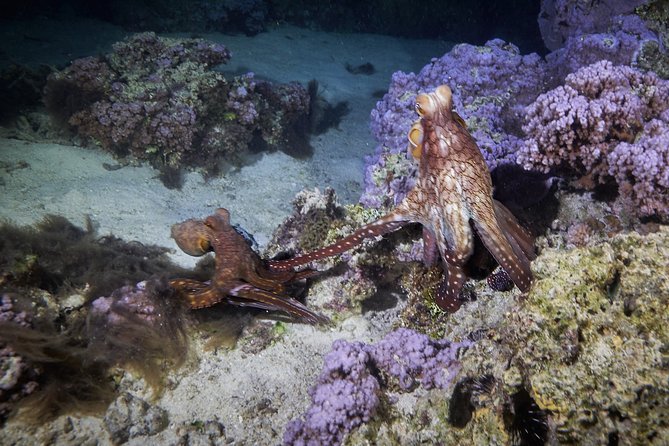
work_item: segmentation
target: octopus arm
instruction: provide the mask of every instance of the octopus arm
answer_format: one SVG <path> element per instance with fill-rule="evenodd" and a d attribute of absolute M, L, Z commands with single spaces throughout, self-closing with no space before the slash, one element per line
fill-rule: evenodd
<path fill-rule="evenodd" d="M 437 288 L 435 296 L 435 303 L 443 310 L 447 312 L 454 313 L 459 309 L 463 302 L 460 296 L 461 291 L 467 278 L 464 269 L 464 265 L 472 252 L 471 239 L 474 235 L 470 232 L 464 231 L 458 234 L 465 239 L 461 239 L 459 244 L 449 243 L 447 235 L 450 235 L 453 239 L 453 232 L 443 219 L 436 219 L 432 222 L 437 225 L 434 230 L 430 230 L 435 237 L 435 242 L 441 255 L 443 262 L 444 278 Z"/>
<path fill-rule="evenodd" d="M 256 273 L 265 279 L 268 279 L 274 282 L 280 282 L 284 284 L 309 278 L 320 274 L 320 271 L 312 269 L 305 269 L 297 272 L 290 270 L 275 270 L 265 267 L 256 271 Z"/>
<path fill-rule="evenodd" d="M 450 313 L 454 313 L 459 309 L 464 301 L 459 297 L 466 278 L 464 271 L 461 266 L 444 262 L 444 268 L 445 276 L 443 280 L 437 288 L 435 298 L 435 303 L 443 310 Z"/>
<path fill-rule="evenodd" d="M 517 256 L 515 251 L 496 220 L 492 221 L 488 220 L 474 220 L 474 225 L 479 235 L 485 246 L 490 252 L 499 264 L 509 275 L 514 283 L 520 290 L 524 292 L 529 290 L 532 278 L 530 263 L 524 254 L 521 258 Z"/>
<path fill-rule="evenodd" d="M 222 295 L 216 289 L 211 287 L 210 284 L 190 279 L 174 279 L 169 282 L 170 286 L 176 289 L 183 294 L 188 302 L 191 309 L 198 309 L 212 306 L 222 301 L 223 299 Z"/>
<path fill-rule="evenodd" d="M 315 261 L 343 253 L 363 242 L 366 239 L 386 234 L 397 230 L 409 222 L 397 214 L 392 213 L 360 228 L 348 236 L 328 246 L 290 259 L 269 261 L 268 265 L 271 270 L 279 271 L 289 269 Z"/>
<path fill-rule="evenodd" d="M 232 283 L 230 288 L 227 292 L 228 296 L 227 301 L 235 306 L 251 307 L 274 311 L 275 310 L 283 311 L 291 315 L 298 317 L 311 324 L 326 323 L 329 319 L 308 309 L 305 305 L 294 299 L 289 297 L 276 294 L 270 291 L 257 288 L 245 282 Z"/>
<path fill-rule="evenodd" d="M 536 258 L 534 243 L 534 239 L 528 231 L 520 225 L 512 213 L 501 203 L 493 199 L 493 205 L 497 219 L 502 229 L 510 241 L 515 243 L 525 257 L 530 261 Z M 520 256 L 520 252 L 517 252 L 514 245 L 514 251 Z"/>
<path fill-rule="evenodd" d="M 430 267 L 435 265 L 439 257 L 439 252 L 436 240 L 436 237 L 433 231 L 425 226 L 423 226 L 422 234 L 423 242 L 423 262 L 425 266 Z"/>

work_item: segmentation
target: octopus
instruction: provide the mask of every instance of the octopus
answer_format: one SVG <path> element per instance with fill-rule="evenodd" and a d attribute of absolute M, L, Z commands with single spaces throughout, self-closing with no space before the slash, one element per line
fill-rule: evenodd
<path fill-rule="evenodd" d="M 368 238 L 380 236 L 396 230 L 410 223 L 421 223 L 424 249 L 424 264 L 432 267 L 441 258 L 445 276 L 435 292 L 435 303 L 445 311 L 456 312 L 464 302 L 460 294 L 467 278 L 466 265 L 473 253 L 476 235 L 517 287 L 525 293 L 532 283 L 531 261 L 535 258 L 533 239 L 503 204 L 493 199 L 491 177 L 486 163 L 474 139 L 467 130 L 464 120 L 453 110 L 452 91 L 447 85 L 441 85 L 434 92 L 419 94 L 416 99 L 415 109 L 419 117 L 408 132 L 409 151 L 418 162 L 418 177 L 414 187 L 394 210 L 379 219 L 360 228 L 348 236 L 325 248 L 289 259 L 269 262 L 270 270 L 288 270 L 310 262 L 345 252 Z"/>
<path fill-rule="evenodd" d="M 327 318 L 312 311 L 295 299 L 286 295 L 287 284 L 313 276 L 317 271 L 309 269 L 300 271 L 270 270 L 263 259 L 252 249 L 248 239 L 230 223 L 230 214 L 226 209 L 220 208 L 204 220 L 190 219 L 172 227 L 171 234 L 180 249 L 191 256 L 200 256 L 213 251 L 215 255 L 215 272 L 211 281 L 205 282 L 189 279 L 174 279 L 169 282 L 188 302 L 191 309 L 209 307 L 222 302 L 243 307 L 253 307 L 273 311 L 282 311 L 313 324 L 326 322 Z"/>

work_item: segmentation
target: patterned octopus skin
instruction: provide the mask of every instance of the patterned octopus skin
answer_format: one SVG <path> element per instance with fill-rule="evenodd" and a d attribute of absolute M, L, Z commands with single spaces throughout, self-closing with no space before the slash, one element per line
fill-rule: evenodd
<path fill-rule="evenodd" d="M 475 233 L 521 291 L 528 291 L 532 280 L 530 262 L 535 257 L 532 237 L 520 225 L 508 209 L 492 198 L 492 181 L 486 164 L 475 141 L 466 128 L 464 121 L 452 109 L 452 92 L 448 86 L 442 85 L 433 92 L 417 95 L 416 110 L 420 118 L 409 131 L 409 150 L 419 162 L 419 175 L 415 186 L 395 210 L 376 221 L 364 226 L 345 238 L 327 247 L 291 259 L 269 262 L 269 268 L 276 270 L 287 270 L 320 259 L 341 253 L 361 243 L 364 239 L 390 233 L 411 222 L 422 223 L 425 256 L 424 261 L 429 265 L 435 262 L 437 251 L 443 262 L 445 277 L 437 289 L 435 301 L 444 311 L 455 312 L 461 305 L 460 293 L 466 280 L 465 265 L 473 251 Z"/>
<path fill-rule="evenodd" d="M 315 275 L 317 272 L 309 269 L 297 272 L 293 271 L 277 271 L 268 269 L 264 261 L 250 246 L 247 239 L 231 225 L 229 213 L 226 209 L 221 208 L 204 220 L 191 219 L 173 226 L 172 236 L 183 251 L 194 256 L 200 256 L 210 251 L 216 253 L 216 267 L 214 276 L 210 282 L 204 282 L 188 279 L 172 279 L 169 284 L 182 294 L 192 309 L 204 308 L 223 302 L 238 306 L 245 306 L 274 311 L 283 311 L 314 324 L 328 322 L 326 318 L 310 310 L 301 303 L 285 294 L 286 284 Z"/>

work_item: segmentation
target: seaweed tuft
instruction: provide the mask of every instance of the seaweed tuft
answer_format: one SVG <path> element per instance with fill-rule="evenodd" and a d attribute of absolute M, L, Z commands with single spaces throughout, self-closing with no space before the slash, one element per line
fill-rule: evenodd
<path fill-rule="evenodd" d="M 79 228 L 62 216 L 48 215 L 33 227 L 18 227 L 6 222 L 0 224 L 0 286 L 35 287 L 56 295 L 67 294 L 73 290 L 84 291 L 89 298 L 107 295 L 123 285 L 133 284 L 152 276 L 167 274 L 188 274 L 171 263 L 167 255 L 167 248 L 145 245 L 138 242 L 126 242 L 112 235 L 99 237 L 93 228 L 92 222 L 88 221 L 85 229 Z"/>
<path fill-rule="evenodd" d="M 23 366 L 16 368 L 16 385 L 24 385 L 26 380 L 31 380 L 32 392 L 22 400 L 16 391 L 12 403 L 14 413 L 23 421 L 34 425 L 64 414 L 102 414 L 116 396 L 117 385 L 114 376 L 120 370 L 131 370 L 141 376 L 153 389 L 155 397 L 163 390 L 165 374 L 171 369 L 181 366 L 187 357 L 188 347 L 186 332 L 187 320 L 184 306 L 164 280 L 153 280 L 121 288 L 107 297 L 98 298 L 89 305 L 76 311 L 80 314 L 54 318 L 28 314 L 24 311 L 11 314 L 12 305 L 3 299 L 4 316 L 0 322 L 0 345 L 5 356 L 19 359 Z"/>

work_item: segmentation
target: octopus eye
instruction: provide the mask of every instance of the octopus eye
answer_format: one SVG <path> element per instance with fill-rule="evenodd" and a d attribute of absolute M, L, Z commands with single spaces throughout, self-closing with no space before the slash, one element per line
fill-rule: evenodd
<path fill-rule="evenodd" d="M 212 250 L 212 247 L 209 241 L 206 237 L 202 236 L 198 238 L 198 245 L 203 254 Z"/>
<path fill-rule="evenodd" d="M 466 122 L 457 112 L 453 111 L 452 114 L 454 121 L 458 124 L 464 129 L 467 130 L 467 124 Z"/>
<path fill-rule="evenodd" d="M 410 142 L 410 151 L 412 155 L 415 159 L 420 159 L 422 154 L 423 132 L 422 126 L 418 122 L 413 125 L 408 134 L 409 144 Z"/>
<path fill-rule="evenodd" d="M 419 94 L 416 99 L 415 109 L 417 113 L 420 117 L 429 117 L 432 113 L 433 108 L 431 102 L 430 97 L 426 94 Z"/>

